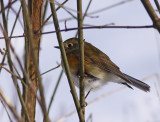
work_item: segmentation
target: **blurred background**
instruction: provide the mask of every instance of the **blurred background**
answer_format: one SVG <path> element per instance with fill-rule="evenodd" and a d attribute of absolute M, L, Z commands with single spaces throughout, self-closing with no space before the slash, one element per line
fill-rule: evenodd
<path fill-rule="evenodd" d="M 160 39 L 159 34 L 154 28 L 145 29 L 89 29 L 83 30 L 85 40 L 98 48 L 110 57 L 112 61 L 120 67 L 121 71 L 138 79 L 142 80 L 151 86 L 151 91 L 147 93 L 135 88 L 133 89 L 125 88 L 121 85 L 113 83 L 110 83 L 97 90 L 90 93 L 86 100 L 87 103 L 94 102 L 86 107 L 86 121 L 88 117 L 92 118 L 88 122 L 140 122 L 160 122 L 160 82 L 159 78 L 160 68 Z M 88 16 L 85 17 L 84 22 L 85 25 L 112 25 L 131 26 L 152 25 L 152 21 L 146 11 L 140 0 L 95 0 L 92 1 L 88 11 Z M 72 122 L 78 122 L 78 114 L 73 114 L 63 120 L 61 119 L 75 110 L 75 107 L 66 76 L 64 73 L 62 78 L 49 114 L 51 121 Z M 42 73 L 56 66 L 61 63 L 60 55 L 60 51 L 53 47 L 58 45 L 56 33 L 49 34 L 42 35 L 39 64 L 41 73 Z M 15 88 L 10 74 L 3 69 L 0 74 L 0 87 L 11 102 L 16 108 L 19 114 L 21 113 L 21 108 Z M 62 69 L 61 67 L 60 67 L 42 76 L 46 102 L 47 106 L 48 106 L 59 75 Z M 57 13 L 61 29 L 69 28 L 73 27 L 77 27 L 77 23 L 76 19 L 66 20 L 72 16 L 66 12 L 62 7 Z M 24 62 L 24 38 L 14 38 L 11 42 L 15 48 L 16 52 L 20 58 L 22 63 Z M 76 11 L 77 7 L 75 0 L 70 0 L 64 5 L 73 15 L 77 15 Z M 9 121 L 7 114 L 2 104 L 0 104 L 0 122 L 5 122 Z M 39 104 L 36 105 L 36 122 L 42 122 L 43 120 L 42 112 L 41 110 Z M 43 32 L 54 31 L 54 26 L 53 21 L 51 18 L 44 28 Z M 62 36 L 63 40 L 74 37 L 77 31 L 62 32 Z M 16 28 L 13 35 L 23 35 L 23 28 L 20 23 L 17 23 Z M 14 12 L 11 12 L 9 16 L 9 26 L 13 24 L 13 20 L 16 16 Z M 90 0 L 83 0 L 83 11 L 84 13 Z M 1 39 L 0 42 L 0 49 L 5 48 L 5 41 Z M 13 5 L 13 7 L 17 12 L 19 4 L 18 2 Z M 13 55 L 13 58 L 14 63 L 18 68 L 19 66 Z M 47 11 L 47 17 L 51 14 L 50 7 Z M 20 12 L 19 22 L 23 19 L 22 15 Z M 106 95 L 106 96 L 96 101 L 94 100 L 103 96 L 100 95 Z M 152 5 L 156 8 L 153 0 L 151 0 Z M 109 8 L 102 11 L 97 11 L 107 7 Z M 4 56 L 0 55 L 0 62 Z M 56 1 L 62 4 L 63 0 Z M 0 38 L 4 35 L 0 32 Z M 78 95 L 80 91 L 76 88 Z M 2 21 L 2 17 L 0 17 L 0 22 Z M 8 1 L 4 4 L 7 5 Z"/>

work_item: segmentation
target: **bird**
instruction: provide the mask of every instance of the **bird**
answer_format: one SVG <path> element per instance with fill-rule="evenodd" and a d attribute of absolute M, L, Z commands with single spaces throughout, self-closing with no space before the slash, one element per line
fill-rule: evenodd
<path fill-rule="evenodd" d="M 84 77 L 85 87 L 85 91 L 90 91 L 91 89 L 95 90 L 100 88 L 100 87 L 105 85 L 110 82 L 112 82 L 125 85 L 126 86 L 129 88 L 133 89 L 132 85 L 133 86 L 143 91 L 148 92 L 150 91 L 150 86 L 147 84 L 141 81 L 126 74 L 121 72 L 119 67 L 114 63 L 111 60 L 107 55 L 97 48 L 91 44 L 85 41 L 84 42 Z M 67 39 L 67 40 L 63 42 L 67 58 L 71 74 L 73 82 L 79 89 L 80 85 L 79 80 L 80 75 L 79 62 L 80 54 L 79 49 L 79 45 L 78 38 L 74 37 L 74 38 Z M 61 61 L 62 68 L 65 72 L 64 64 L 62 60 Z M 55 48 L 59 48 L 59 46 L 55 46 Z"/>

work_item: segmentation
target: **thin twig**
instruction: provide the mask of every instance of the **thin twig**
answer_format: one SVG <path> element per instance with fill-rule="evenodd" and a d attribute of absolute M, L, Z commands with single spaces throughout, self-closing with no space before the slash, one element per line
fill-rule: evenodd
<path fill-rule="evenodd" d="M 143 28 L 147 29 L 154 28 L 154 26 L 152 25 L 146 25 L 142 26 L 98 26 L 84 27 L 81 29 L 145 29 Z M 72 28 L 69 28 L 61 29 L 60 32 L 64 32 L 78 30 L 78 28 L 76 27 Z M 56 31 L 47 31 L 49 32 L 45 32 L 41 33 L 42 35 L 56 33 Z M 19 38 L 27 36 L 23 34 L 24 35 L 12 36 L 8 38 Z M 4 39 L 4 37 L 0 37 L 0 39 Z"/>
<path fill-rule="evenodd" d="M 14 75 L 17 79 L 21 79 L 17 76 L 11 71 L 2 65 L 0 63 L 0 67 L 4 69 L 12 75 Z"/>
<path fill-rule="evenodd" d="M 10 115 L 7 109 L 5 104 L 4 103 L 0 97 L 0 100 L 7 114 L 10 121 L 11 122 L 13 122 L 13 120 L 12 120 Z"/>
<path fill-rule="evenodd" d="M 8 107 L 14 116 L 18 121 L 18 122 L 22 122 L 22 120 L 20 116 L 18 114 L 16 110 L 12 105 L 10 101 L 6 96 L 6 94 L 5 96 L 3 92 L 0 88 L 0 96 Z"/>
<path fill-rule="evenodd" d="M 8 21 L 8 19 L 10 11 L 10 7 L 8 7 L 7 12 L 6 20 Z M 12 1 L 13 0 L 9 0 L 10 4 Z"/>
<path fill-rule="evenodd" d="M 26 116 L 28 122 L 30 122 L 30 119 L 27 112 L 26 106 L 23 100 L 20 89 L 18 85 L 16 77 L 15 76 L 17 75 L 13 74 L 15 75 L 12 75 L 13 82 L 16 88 L 19 99 L 23 109 L 24 109 L 24 113 Z M 9 44 L 9 42 L 10 41 L 8 37 L 7 38 L 7 34 L 5 30 L 3 30 L 3 28 L 0 22 L 0 27 L 3 32 L 5 38 L 7 50 L 8 53 L 7 52 L 8 62 L 9 66 L 12 73 L 14 73 L 12 65 L 13 64 L 11 58 L 10 54 L 9 56 L 10 52 L 9 54 L 10 51 L 9 48 L 9 45 L 11 46 L 11 44 Z M 13 50 L 12 47 L 11 49 Z"/>
<path fill-rule="evenodd" d="M 15 28 L 15 26 L 17 22 L 21 8 L 22 7 L 20 7 L 17 15 L 14 22 L 11 32 L 10 37 L 11 37 Z M 6 54 L 7 56 L 7 51 L 6 51 L 3 57 L 1 64 L 3 65 L 5 60 Z M 2 68 L 3 67 L 0 67 L 0 73 Z"/>
<path fill-rule="evenodd" d="M 158 0 L 154 0 L 155 3 L 159 13 L 160 13 L 160 6 Z"/>
<path fill-rule="evenodd" d="M 84 15 L 83 16 L 83 20 L 84 20 L 86 16 L 88 11 L 91 4 L 92 0 L 90 0 L 85 11 Z"/>
<path fill-rule="evenodd" d="M 23 68 L 22 63 L 21 63 L 19 58 L 15 52 L 13 47 L 11 43 L 10 42 L 10 46 L 11 50 L 13 53 L 21 69 L 27 80 L 26 80 L 33 93 L 36 97 L 40 105 L 41 105 L 41 101 L 40 100 L 36 93 L 35 88 L 34 90 L 33 85 L 29 79 L 26 72 L 25 73 L 25 69 L 24 71 Z"/>
<path fill-rule="evenodd" d="M 69 11 L 69 10 L 75 12 L 75 13 L 79 13 L 79 11 L 75 10 L 74 9 L 66 6 L 63 6 L 65 8 L 65 10 Z M 85 15 L 91 18 L 95 18 L 95 16 L 89 16 L 89 15 Z M 58 2 L 55 2 L 55 4 L 59 5 L 59 3 Z M 73 16 L 72 17 L 75 19 L 76 17 L 72 14 Z M 81 14 L 84 15 L 84 13 Z M 97 16 L 96 17 L 97 18 Z M 73 16 L 74 16 L 74 17 Z"/>
<path fill-rule="evenodd" d="M 72 18 L 77 19 L 77 17 L 70 12 L 66 7 L 62 6 L 62 7 L 66 12 L 72 16 Z M 56 1 L 54 2 L 60 6 L 61 4 Z"/>
<path fill-rule="evenodd" d="M 48 21 L 52 16 L 52 13 L 42 24 L 41 26 L 37 32 L 37 34 Z M 63 5 L 69 0 L 66 0 L 56 8 L 56 12 L 57 11 L 62 7 L 63 7 Z M 43 15 L 43 17 L 44 17 L 44 16 Z"/>
<path fill-rule="evenodd" d="M 46 0 L 45 3 L 43 13 L 42 24 L 44 22 L 47 11 L 48 5 L 48 0 Z"/>
<path fill-rule="evenodd" d="M 18 76 L 18 77 L 20 80 L 23 86 L 24 85 L 26 87 L 27 87 L 26 84 L 20 74 L 17 69 L 13 63 L 12 61 L 12 65 L 14 69 Z"/>
<path fill-rule="evenodd" d="M 18 19 L 21 8 L 20 6 L 20 8 L 17 15 L 12 28 L 10 36 L 11 37 L 15 28 L 16 22 L 17 24 L 17 19 Z M 3 57 L 1 64 L 3 65 L 5 60 L 6 54 L 7 56 L 7 51 L 6 51 Z M 0 67 L 0 73 L 2 68 L 3 67 Z"/>
<path fill-rule="evenodd" d="M 10 47 L 19 65 L 21 70 L 26 78 L 26 81 L 29 86 L 31 89 L 33 93 L 37 99 L 41 107 L 41 101 L 39 97 L 38 97 L 36 92 L 31 81 L 29 79 L 27 74 L 25 70 L 23 70 L 23 68 L 22 63 L 21 63 L 19 58 L 17 54 L 16 54 L 14 49 L 11 43 L 10 46 Z"/>
<path fill-rule="evenodd" d="M 90 122 L 93 122 L 93 119 L 92 112 L 88 117 L 86 121 L 87 122 L 89 122 L 90 119 Z"/>
<path fill-rule="evenodd" d="M 11 58 L 9 44 L 10 46 L 10 39 L 8 38 L 8 34 L 7 21 L 5 17 L 5 12 L 2 12 L 2 16 L 3 20 L 4 30 L 1 24 L 0 22 L 0 27 L 2 31 L 5 38 L 6 45 L 7 55 L 9 67 L 12 73 L 14 73 L 14 71 L 12 65 L 13 64 Z M 12 79 L 14 84 L 17 91 L 18 96 L 23 109 L 24 109 L 24 113 L 28 122 L 30 122 L 30 118 L 29 118 L 25 104 L 22 97 L 20 89 L 18 85 L 16 77 L 15 76 L 17 75 L 13 74 L 15 75 L 12 75 Z M 1 6 L 3 9 L 4 4 L 3 6 L 3 0 L 0 1 L 2 2 Z M 14 25 L 13 28 L 11 29 L 14 29 Z M 19 17 L 15 18 L 17 19 Z M 20 15 L 16 15 L 18 16 Z M 16 20 L 14 21 L 16 22 Z"/>
<path fill-rule="evenodd" d="M 124 0 L 120 2 L 114 4 L 100 9 L 89 13 L 87 14 L 90 15 L 102 12 L 106 10 L 112 9 L 113 8 L 124 4 L 130 2 L 134 0 Z"/>
<path fill-rule="evenodd" d="M 21 12 L 21 5 L 19 10 L 17 14 L 16 10 L 13 9 L 11 6 L 11 9 L 16 16 L 16 19 L 18 19 L 21 26 L 23 28 L 23 25 L 21 21 L 20 18 L 18 18 L 19 17 L 19 14 Z M 17 16 L 18 16 L 18 17 Z M 16 20 L 17 21 L 17 20 Z"/>
<path fill-rule="evenodd" d="M 8 5 L 6 7 L 2 8 L 1 9 L 0 13 L 4 12 L 5 9 L 9 8 L 17 1 L 19 0 L 15 0 L 13 1 L 8 3 Z"/>
<path fill-rule="evenodd" d="M 57 66 L 51 69 L 46 71 L 46 72 L 41 73 L 40 76 L 41 76 L 51 71 L 60 67 L 60 65 Z"/>
<path fill-rule="evenodd" d="M 60 73 L 59 77 L 57 81 L 56 85 L 52 94 L 52 96 L 50 100 L 48 110 L 48 114 L 50 111 L 50 109 L 55 97 L 55 95 L 57 91 L 57 89 L 61 80 L 63 73 L 63 69 Z"/>
<path fill-rule="evenodd" d="M 87 15 L 92 15 L 100 12 L 104 12 L 103 11 L 111 9 L 120 5 L 122 5 L 129 2 L 134 1 L 132 0 L 124 0 L 120 2 L 112 5 L 110 6 L 105 7 L 101 9 L 88 13 Z M 74 20 L 72 19 L 74 18 L 70 17 L 68 18 L 67 18 L 59 20 L 59 22 L 69 21 L 70 20 Z"/>

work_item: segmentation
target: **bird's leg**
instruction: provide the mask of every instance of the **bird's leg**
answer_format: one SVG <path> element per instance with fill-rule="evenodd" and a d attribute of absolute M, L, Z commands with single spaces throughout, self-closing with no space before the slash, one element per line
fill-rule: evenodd
<path fill-rule="evenodd" d="M 93 88 L 91 88 L 86 95 L 85 98 L 86 99 L 92 89 Z M 86 101 L 85 104 L 83 107 L 86 107 L 88 104 Z"/>
<path fill-rule="evenodd" d="M 90 92 L 91 92 L 92 88 L 91 88 L 86 95 L 85 98 L 86 99 Z"/>

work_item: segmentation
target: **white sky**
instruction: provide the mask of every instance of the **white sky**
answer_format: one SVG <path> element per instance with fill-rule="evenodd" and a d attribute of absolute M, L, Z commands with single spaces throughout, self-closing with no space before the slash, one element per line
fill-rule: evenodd
<path fill-rule="evenodd" d="M 142 79 L 148 76 L 159 72 L 160 65 L 158 49 L 159 41 L 160 41 L 158 32 L 153 29 L 91 29 L 89 30 L 84 30 L 84 38 L 86 41 L 91 43 L 108 55 L 112 60 L 114 62 L 120 67 L 121 71 L 134 77 L 138 79 Z M 151 122 L 156 122 L 160 121 L 160 99 L 158 99 L 154 83 L 159 88 L 158 82 L 156 78 L 152 77 L 146 81 L 151 87 L 151 93 L 146 93 L 137 89 L 132 90 L 127 88 L 117 93 L 111 95 L 93 104 L 86 107 L 86 118 L 91 114 L 92 114 L 94 122 Z M 102 25 L 110 23 L 114 23 L 117 25 L 151 25 L 152 23 L 147 13 L 143 6 L 139 0 L 134 0 L 131 2 L 127 3 L 106 11 L 92 15 L 93 16 L 98 16 L 98 18 L 94 18 L 86 17 L 84 21 L 85 24 Z M 54 121 L 73 111 L 75 107 L 70 91 L 66 76 L 64 74 L 57 92 L 55 100 L 53 104 L 49 115 L 51 120 Z M 55 32 L 54 34 L 49 34 L 42 37 L 41 45 L 40 58 L 40 71 L 43 72 L 57 66 L 56 62 L 60 62 L 60 54 L 59 50 L 55 49 L 54 46 L 58 45 L 57 40 Z M 0 87 L 13 103 L 13 105 L 17 105 L 18 98 L 15 94 L 16 92 L 9 74 L 3 70 L 0 75 Z M 59 68 L 43 76 L 43 82 L 45 90 L 45 95 L 47 106 L 53 91 L 60 72 L 62 68 Z M 111 83 L 98 90 L 91 93 L 90 94 L 86 101 L 88 102 L 96 98 L 102 94 L 106 93 L 122 86 L 118 84 Z M 89 13 L 104 7 L 111 5 L 120 1 L 121 0 L 95 0 L 97 1 L 92 1 L 91 6 L 89 9 Z M 24 50 L 24 46 L 23 38 L 19 39 L 13 39 L 13 44 L 16 48 L 15 47 L 16 51 L 21 58 L 23 63 Z M 69 32 L 63 32 L 62 35 L 63 40 L 70 38 L 75 36 L 76 31 L 71 31 Z M 62 8 L 57 12 L 59 20 L 65 18 L 70 17 Z M 8 121 L 6 113 L 0 103 L 0 112 L 3 115 L 0 119 L 1 122 Z M 76 1 L 70 0 L 64 5 L 75 10 L 76 10 Z M 41 112 L 38 104 L 37 103 L 36 118 L 37 122 L 43 121 L 42 120 Z M 74 114 L 63 122 L 78 122 L 77 114 Z M 22 27 L 18 24 L 16 29 L 14 35 L 22 35 L 23 33 Z M 70 21 L 67 21 L 67 28 L 72 27 L 76 27 L 78 23 L 74 20 Z M 44 31 L 49 31 L 54 30 L 54 26 L 52 23 L 44 27 Z M 11 13 L 10 18 L 10 22 L 11 28 L 14 21 L 11 18 L 15 17 L 14 13 Z M 83 0 L 84 11 L 86 7 L 89 0 Z M 0 48 L 5 47 L 4 40 L 0 40 Z M 60 24 L 60 28 L 63 29 L 65 24 L 63 22 Z M 19 3 L 13 6 L 17 11 Z M 18 66 L 17 62 L 14 60 L 16 66 Z M 48 10 L 48 15 L 50 15 L 50 10 Z M 19 114 L 20 112 L 20 107 L 18 106 Z M 60 0 L 61 1 L 57 1 L 61 3 L 64 1 Z M 77 13 L 71 12 L 75 15 Z M 22 13 L 21 15 L 21 21 L 22 19 Z M 0 54 L 0 60 L 2 57 Z M 79 94 L 79 90 L 77 89 L 77 90 Z M 52 19 L 49 20 L 52 22 Z M 1 32 L 0 36 L 2 36 Z"/>

